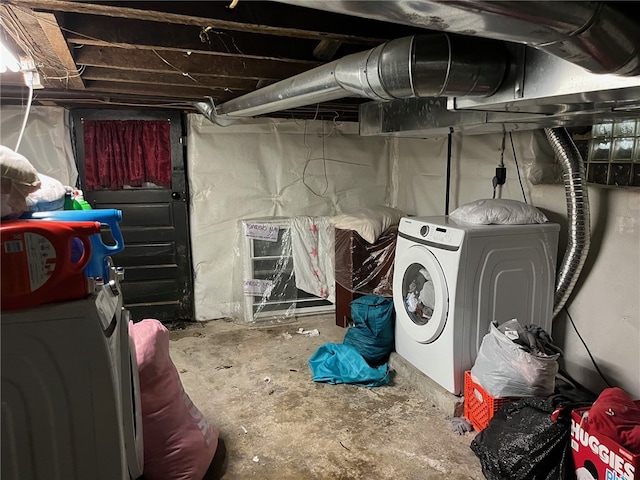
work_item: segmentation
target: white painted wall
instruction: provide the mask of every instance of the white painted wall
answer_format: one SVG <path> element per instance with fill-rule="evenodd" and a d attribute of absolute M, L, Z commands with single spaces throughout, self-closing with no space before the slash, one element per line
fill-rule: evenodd
<path fill-rule="evenodd" d="M 634 398 L 640 399 L 640 189 L 589 185 L 588 191 L 591 216 L 591 247 L 580 278 L 566 306 L 574 322 L 600 369 L 611 384 L 622 387 Z M 578 336 L 563 311 L 554 322 L 554 336 L 565 351 L 565 369 L 577 380 L 595 392 L 601 391 L 606 385 L 599 376 Z M 566 209 L 564 189 L 562 185 L 541 185 L 533 188 L 533 200 L 552 220 L 562 225 L 561 254 L 566 243 Z"/>

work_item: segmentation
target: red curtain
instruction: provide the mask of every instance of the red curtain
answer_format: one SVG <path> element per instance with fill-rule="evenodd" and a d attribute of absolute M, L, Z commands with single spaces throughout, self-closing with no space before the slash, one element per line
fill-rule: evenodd
<path fill-rule="evenodd" d="M 99 121 L 88 121 L 83 122 L 85 155 L 85 173 L 86 189 L 90 191 L 101 190 L 121 190 L 124 185 L 139 187 L 148 182 L 167 188 L 171 188 L 171 162 L 170 123 L 166 121 L 144 121 L 140 120 L 122 121 L 117 120 Z"/>

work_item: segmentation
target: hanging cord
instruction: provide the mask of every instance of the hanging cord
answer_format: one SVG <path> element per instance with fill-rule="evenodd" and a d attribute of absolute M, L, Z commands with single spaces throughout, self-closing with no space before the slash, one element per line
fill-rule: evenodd
<path fill-rule="evenodd" d="M 33 72 L 27 71 L 24 72 L 25 82 L 28 88 L 28 97 L 25 114 L 24 115 L 23 121 L 17 142 L 14 151 L 17 152 L 21 143 L 26 126 L 30 111 L 33 98 Z"/>
<path fill-rule="evenodd" d="M 492 180 L 493 194 L 492 198 L 495 199 L 497 187 L 500 186 L 500 198 L 502 193 L 501 186 L 506 182 L 506 169 L 504 166 L 504 155 L 506 135 L 506 132 L 503 126 L 503 134 L 501 143 L 500 160 L 495 175 Z"/>
<path fill-rule="evenodd" d="M 523 197 L 524 203 L 528 203 L 523 185 L 521 176 L 517 159 L 517 157 L 511 132 L 509 132 L 510 141 L 512 149 L 514 161 L 519 182 L 521 190 Z"/>
<path fill-rule="evenodd" d="M 446 180 L 445 205 L 445 215 L 449 215 L 450 193 L 451 170 L 452 154 L 452 140 L 453 128 L 450 126 L 449 130 L 447 146 L 447 157 Z"/>
<path fill-rule="evenodd" d="M 504 167 L 504 153 L 505 149 L 506 133 L 506 132 L 503 126 L 503 134 L 501 142 L 501 146 L 500 159 L 499 167 Z"/>
<path fill-rule="evenodd" d="M 601 378 L 608 387 L 612 387 L 612 386 L 602 373 L 600 369 L 590 351 L 586 343 L 581 335 L 578 330 L 568 310 L 565 305 L 565 307 L 563 307 L 572 326 L 586 350 L 586 351 L 590 358 L 594 366 Z"/>

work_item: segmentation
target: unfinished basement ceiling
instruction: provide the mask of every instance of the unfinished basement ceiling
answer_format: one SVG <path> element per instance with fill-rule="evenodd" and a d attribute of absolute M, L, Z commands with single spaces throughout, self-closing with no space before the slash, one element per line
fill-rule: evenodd
<path fill-rule="evenodd" d="M 193 103 L 210 97 L 218 104 L 351 53 L 369 49 L 391 39 L 423 32 L 421 28 L 391 24 L 273 2 L 240 1 L 236 3 L 212 1 L 125 1 L 97 2 L 54 0 L 7 0 L 0 5 L 2 41 L 31 54 L 38 66 L 43 89 L 34 90 L 34 105 L 92 108 L 99 107 L 143 107 L 154 106 L 193 110 Z M 277 113 L 271 116 L 303 118 L 339 118 L 343 120 L 357 120 L 358 106 L 364 99 L 349 98 Z M 1 80 L 1 104 L 25 104 L 28 92 L 20 74 L 3 74 Z"/>
<path fill-rule="evenodd" d="M 309 0 L 249 1 L 138 1 L 2 0 L 0 34 L 13 50 L 29 54 L 36 62 L 43 88 L 34 90 L 34 104 L 89 108 L 159 107 L 195 111 L 195 105 L 210 118 L 213 104 L 232 119 L 243 107 L 246 115 L 262 114 L 273 117 L 360 120 L 360 134 L 420 136 L 454 130 L 472 133 L 560 126 L 587 125 L 622 117 L 636 118 L 640 109 L 640 19 L 632 2 L 441 2 L 436 0 L 322 1 Z M 502 68 L 505 77 L 484 94 L 446 92 L 443 86 L 477 87 L 472 63 L 491 71 L 490 55 L 506 47 L 508 54 Z M 1 104 L 26 104 L 28 92 L 21 74 L 1 75 Z M 409 54 L 377 67 L 376 47 L 395 38 L 395 45 L 412 42 L 413 34 L 425 57 L 411 47 Z M 413 79 L 426 79 L 433 89 L 422 90 Z M 437 42 L 450 45 L 433 55 Z M 441 72 L 443 90 L 432 80 Z M 377 69 L 386 76 L 379 79 L 369 74 Z M 464 84 L 455 72 L 468 72 Z M 297 96 L 303 101 L 288 102 L 289 96 Z M 339 86 L 348 91 L 335 93 Z"/>

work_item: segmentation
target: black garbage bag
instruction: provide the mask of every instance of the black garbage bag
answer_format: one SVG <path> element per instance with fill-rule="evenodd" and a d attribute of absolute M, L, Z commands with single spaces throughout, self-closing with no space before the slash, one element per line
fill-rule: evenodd
<path fill-rule="evenodd" d="M 573 402 L 565 396 L 558 395 L 547 398 L 533 397 L 525 397 L 516 402 L 506 404 L 494 415 L 485 429 L 480 432 L 469 446 L 479 458 L 485 477 L 489 480 L 562 480 L 575 479 L 574 468 L 570 445 L 571 410 L 585 404 Z"/>

